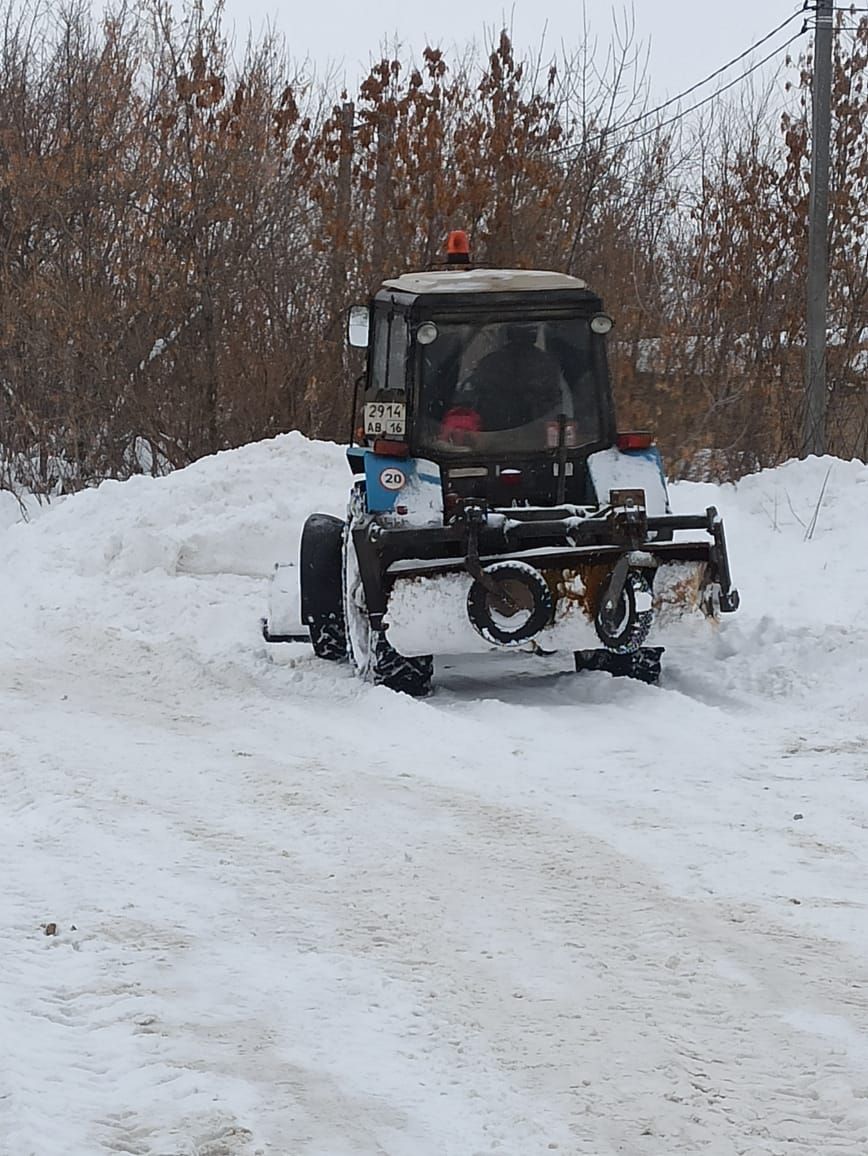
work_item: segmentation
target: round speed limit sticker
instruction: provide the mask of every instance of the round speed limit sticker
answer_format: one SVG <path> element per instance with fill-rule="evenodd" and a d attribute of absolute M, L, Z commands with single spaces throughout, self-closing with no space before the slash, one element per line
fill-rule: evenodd
<path fill-rule="evenodd" d="M 384 489 L 391 491 L 398 491 L 404 487 L 406 480 L 405 474 L 400 469 L 393 467 L 388 467 L 383 469 L 380 475 L 379 480 Z"/>

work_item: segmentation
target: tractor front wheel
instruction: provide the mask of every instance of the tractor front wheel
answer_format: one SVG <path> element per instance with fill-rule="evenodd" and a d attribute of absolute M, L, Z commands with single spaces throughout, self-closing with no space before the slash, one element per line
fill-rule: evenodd
<path fill-rule="evenodd" d="M 354 546 L 350 532 L 351 522 L 344 536 L 343 566 L 344 608 L 347 652 L 360 677 L 367 681 L 413 697 L 423 697 L 430 692 L 433 673 L 433 656 L 402 656 L 389 643 L 384 630 L 375 628 L 371 623 Z"/>
<path fill-rule="evenodd" d="M 586 650 L 575 652 L 575 668 L 577 672 L 590 671 L 602 671 L 610 674 L 614 677 L 628 677 L 653 685 L 658 683 L 661 672 L 661 657 L 664 647 L 641 647 L 631 653 L 623 654 L 604 649 Z"/>

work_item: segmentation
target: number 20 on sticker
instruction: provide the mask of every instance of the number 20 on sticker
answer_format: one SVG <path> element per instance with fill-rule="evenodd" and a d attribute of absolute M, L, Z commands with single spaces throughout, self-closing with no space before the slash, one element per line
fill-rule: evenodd
<path fill-rule="evenodd" d="M 404 487 L 406 481 L 405 474 L 400 469 L 393 467 L 387 467 L 381 471 L 379 480 L 384 489 L 391 491 L 397 491 Z"/>

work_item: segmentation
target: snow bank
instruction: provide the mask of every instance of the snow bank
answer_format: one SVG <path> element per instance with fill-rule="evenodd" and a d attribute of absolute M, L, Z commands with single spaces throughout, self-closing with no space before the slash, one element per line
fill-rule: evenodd
<path fill-rule="evenodd" d="M 136 476 L 124 482 L 109 481 L 57 503 L 37 527 L 14 527 L 5 543 L 11 557 L 23 565 L 28 555 L 40 562 L 83 576 L 111 575 L 116 577 L 158 570 L 170 574 L 267 576 L 278 559 L 294 557 L 301 525 L 312 508 L 344 513 L 349 473 L 342 447 L 329 443 L 314 443 L 297 433 L 292 433 L 203 459 L 163 478 Z"/>
<path fill-rule="evenodd" d="M 701 683 L 713 678 L 720 692 L 764 699 L 809 698 L 836 711 L 847 703 L 868 714 L 868 622 L 868 533 L 865 514 L 868 507 L 868 466 L 858 461 L 814 457 L 748 476 L 735 485 L 720 486 L 683 482 L 672 487 L 673 507 L 680 512 L 715 504 L 724 514 L 735 580 L 743 599 L 740 612 L 723 620 L 714 651 L 714 664 L 705 666 L 681 652 L 686 679 Z"/>
<path fill-rule="evenodd" d="M 350 477 L 342 447 L 292 433 L 207 458 L 164 478 L 136 477 L 124 483 L 111 482 L 52 504 L 33 524 L 20 524 L 17 502 L 1 493 L 0 515 L 4 560 L 0 574 L 17 589 L 9 598 L 38 603 L 44 613 L 76 601 L 76 613 L 90 618 L 126 597 L 127 605 L 114 611 L 125 625 L 135 628 L 138 609 L 129 605 L 132 587 L 138 587 L 132 601 L 169 632 L 186 632 L 181 616 L 192 614 L 186 630 L 202 628 L 201 587 L 184 587 L 181 578 L 266 579 L 277 561 L 295 562 L 303 519 L 313 510 L 343 514 Z M 702 644 L 703 656 L 696 658 L 697 636 L 686 626 L 684 648 L 672 650 L 686 677 L 712 677 L 735 692 L 740 686 L 764 696 L 790 690 L 796 682 L 814 683 L 812 670 L 827 671 L 833 654 L 854 649 L 856 639 L 865 639 L 868 556 L 865 531 L 868 467 L 858 462 L 814 458 L 790 463 L 725 486 L 683 482 L 670 487 L 674 510 L 697 512 L 714 503 L 724 513 L 736 584 L 742 595 L 742 611 L 723 621 L 715 645 Z M 140 580 L 150 573 L 157 580 L 177 580 L 152 602 Z M 100 594 L 84 593 L 75 581 L 111 579 Z M 260 613 L 265 613 L 265 593 L 259 591 Z M 224 618 L 232 608 L 221 602 Z"/>
<path fill-rule="evenodd" d="M 0 647 L 26 647 L 47 662 L 60 661 L 70 645 L 81 647 L 107 669 L 135 661 L 152 681 L 174 677 L 199 683 L 218 678 L 233 686 L 249 687 L 263 658 L 258 626 L 267 604 L 266 581 L 277 561 L 296 561 L 301 524 L 312 509 L 343 512 L 350 474 L 342 447 L 329 443 L 315 443 L 294 432 L 271 440 L 218 454 L 162 478 L 137 476 L 123 483 L 111 481 L 51 503 L 34 522 L 13 524 L 0 533 L 0 603 L 8 610 Z"/>
<path fill-rule="evenodd" d="M 868 559 L 868 466 L 857 461 L 813 457 L 745 477 L 736 485 L 719 486 L 684 482 L 672 485 L 672 501 L 677 513 L 716 504 L 724 513 L 737 584 L 742 592 L 749 617 L 770 615 L 790 625 L 831 624 L 859 628 Z"/>
<path fill-rule="evenodd" d="M 20 522 L 32 521 L 48 508 L 46 502 L 41 503 L 32 495 L 25 493 L 17 495 L 5 490 L 0 490 L 0 532 L 1 532 Z"/>
<path fill-rule="evenodd" d="M 21 525 L 19 502 L 10 494 L 0 491 L 0 526 L 8 567 L 19 568 L 38 555 L 40 565 L 83 576 L 119 576 L 161 571 L 167 574 L 268 576 L 276 560 L 294 560 L 302 521 L 313 509 L 343 515 L 350 478 L 342 447 L 292 433 L 206 458 L 162 478 L 138 476 L 122 483 L 113 481 L 53 503 L 35 525 Z M 675 512 L 697 512 L 714 503 L 724 513 L 736 580 L 744 596 L 744 613 L 751 618 L 768 614 L 794 624 L 815 623 L 821 597 L 824 621 L 852 627 L 854 606 L 864 583 L 864 529 L 868 499 L 868 466 L 827 457 L 797 461 L 747 477 L 734 486 L 684 482 L 670 485 Z"/>

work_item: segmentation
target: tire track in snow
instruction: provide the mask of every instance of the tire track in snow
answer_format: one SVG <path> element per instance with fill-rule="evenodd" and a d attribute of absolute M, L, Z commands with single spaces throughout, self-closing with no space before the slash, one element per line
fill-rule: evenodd
<path fill-rule="evenodd" d="M 543 827 L 536 818 L 424 792 L 420 810 L 457 811 L 461 832 L 450 841 L 414 850 L 412 873 L 398 870 L 385 896 L 372 887 L 353 950 L 371 951 L 364 932 L 379 927 L 378 945 L 394 968 L 410 967 L 427 1010 L 418 1048 L 435 1054 L 438 1038 L 454 1041 L 456 1077 L 470 1083 L 487 1067 L 508 1073 L 520 1102 L 534 1105 L 535 1143 L 555 1134 L 568 1151 L 599 1152 L 604 1139 L 617 1152 L 654 1135 L 664 1151 L 776 1151 L 782 1142 L 790 1153 L 855 1152 L 867 1141 L 868 1107 L 856 1080 L 859 1065 L 828 1041 L 794 1032 L 786 1019 L 795 1007 L 810 1006 L 840 1009 L 841 951 L 825 944 L 821 962 L 816 943 L 733 925 L 744 913 L 716 915 L 701 905 L 675 902 L 599 842 L 585 839 L 577 853 L 575 830 Z M 520 1150 L 509 1103 L 501 1105 L 491 1132 L 507 1150 Z M 828 965 L 833 976 L 820 993 L 798 969 L 800 956 L 811 967 Z M 347 918 L 359 911 L 359 889 L 347 891 Z M 348 879 L 374 875 L 355 861 L 347 866 Z M 412 896 L 417 887 L 427 900 L 422 921 Z M 861 998 L 848 1011 L 864 1014 L 867 1004 Z M 850 959 L 855 974 L 865 980 L 864 965 Z M 379 865 L 377 882 L 393 873 Z M 402 950 L 418 957 L 404 964 Z"/>

